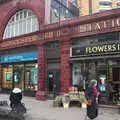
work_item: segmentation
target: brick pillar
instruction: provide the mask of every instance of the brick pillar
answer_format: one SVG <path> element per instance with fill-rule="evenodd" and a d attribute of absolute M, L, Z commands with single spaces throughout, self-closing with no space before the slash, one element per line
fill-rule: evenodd
<path fill-rule="evenodd" d="M 45 65 L 46 67 L 46 63 L 45 60 L 46 62 L 45 55 L 45 48 L 44 44 L 39 44 L 38 47 L 38 90 L 36 94 L 36 99 L 41 100 L 45 100 L 46 99 L 45 96 L 45 79 L 46 73 L 45 70 L 46 72 L 46 68 Z"/>
<path fill-rule="evenodd" d="M 2 72 L 0 73 L 0 93 L 2 90 L 2 74 L 1 76 Z M 0 72 L 1 70 L 2 71 L 1 68 L 1 64 L 0 66 Z"/>
<path fill-rule="evenodd" d="M 64 37 L 66 38 L 62 38 L 61 41 L 61 78 L 60 76 L 61 80 L 61 94 L 68 92 L 68 88 L 70 87 L 71 83 L 71 69 L 69 60 L 70 58 L 70 47 L 71 43 L 68 37 Z"/>

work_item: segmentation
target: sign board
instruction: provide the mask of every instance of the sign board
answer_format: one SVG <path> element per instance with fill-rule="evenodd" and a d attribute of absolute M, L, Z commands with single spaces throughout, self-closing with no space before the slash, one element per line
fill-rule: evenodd
<path fill-rule="evenodd" d="M 97 45 L 91 46 L 75 47 L 72 47 L 71 50 L 71 57 L 84 56 L 97 55 L 101 55 L 113 53 L 120 53 L 120 43 L 110 43 L 108 44 Z"/>
<path fill-rule="evenodd" d="M 15 54 L 9 55 L 5 55 L 1 56 L 0 61 L 0 63 L 8 63 L 17 62 L 28 61 L 37 60 L 38 56 L 37 57 L 37 52 L 36 51 L 34 52 L 28 52 Z"/>

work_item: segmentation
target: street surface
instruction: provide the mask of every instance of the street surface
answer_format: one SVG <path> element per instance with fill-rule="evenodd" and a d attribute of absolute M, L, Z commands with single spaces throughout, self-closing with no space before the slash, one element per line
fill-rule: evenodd
<path fill-rule="evenodd" d="M 37 100 L 33 97 L 25 97 L 24 95 L 22 102 L 24 102 L 27 108 L 27 114 L 25 115 L 26 119 L 27 120 L 85 120 L 86 110 L 85 108 L 79 108 L 75 106 L 76 107 L 64 108 L 54 108 L 52 105 L 52 100 L 40 101 Z M 100 108 L 99 110 L 99 114 L 97 119 L 95 120 L 120 120 L 120 113 L 118 113 L 118 109 L 108 108 Z M 9 103 L 9 95 L 7 94 L 0 94 L 0 101 L 5 100 L 7 100 Z"/>

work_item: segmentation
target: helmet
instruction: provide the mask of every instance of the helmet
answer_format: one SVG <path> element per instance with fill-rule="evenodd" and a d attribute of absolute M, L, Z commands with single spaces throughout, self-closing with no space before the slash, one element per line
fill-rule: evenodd
<path fill-rule="evenodd" d="M 15 88 L 11 91 L 14 93 L 21 93 L 22 92 L 20 88 Z"/>

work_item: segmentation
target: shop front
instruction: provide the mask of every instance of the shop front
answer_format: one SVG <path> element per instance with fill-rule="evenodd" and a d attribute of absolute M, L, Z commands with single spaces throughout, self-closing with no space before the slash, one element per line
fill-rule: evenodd
<path fill-rule="evenodd" d="M 37 55 L 37 51 L 27 51 L 29 52 L 24 51 L 22 52 L 16 52 L 14 55 L 12 52 L 9 54 L 1 55 L 1 61 L 0 59 L 1 67 L 0 71 L 1 73 L 1 80 L 2 84 L 1 89 L 2 87 L 2 92 L 10 92 L 11 89 L 15 87 L 19 87 L 25 92 L 23 93 L 31 96 L 35 96 L 35 92 L 37 91 L 37 73 L 38 67 L 37 60 L 38 56 Z"/>
<path fill-rule="evenodd" d="M 111 101 L 113 99 L 110 99 L 110 91 L 109 84 L 111 83 L 113 90 L 112 92 L 117 93 L 119 93 L 120 91 L 120 43 L 118 42 L 108 42 L 106 43 L 98 44 L 100 43 L 90 45 L 78 46 L 71 47 L 71 53 L 72 69 L 72 76 L 73 80 L 72 85 L 75 86 L 79 87 L 80 90 L 84 90 L 86 89 L 88 85 L 90 80 L 95 79 L 98 81 L 98 88 L 101 93 L 101 102 L 109 103 L 106 101 L 110 100 Z"/>

